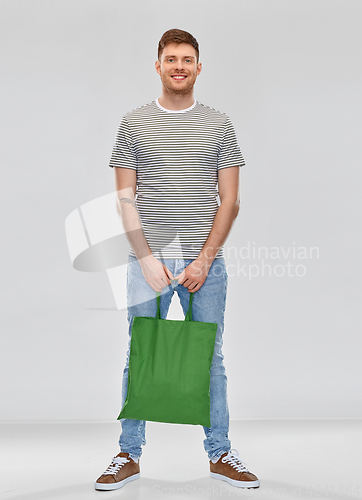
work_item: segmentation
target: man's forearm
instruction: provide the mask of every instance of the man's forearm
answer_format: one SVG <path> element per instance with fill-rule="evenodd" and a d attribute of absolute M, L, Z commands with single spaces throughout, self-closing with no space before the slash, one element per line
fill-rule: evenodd
<path fill-rule="evenodd" d="M 233 202 L 226 200 L 221 203 L 215 216 L 212 228 L 208 237 L 198 257 L 205 265 L 210 266 L 219 250 L 225 242 L 230 231 L 233 223 L 239 211 L 239 206 L 238 202 Z"/>
<path fill-rule="evenodd" d="M 151 250 L 143 233 L 142 226 L 132 193 L 125 193 L 117 192 L 117 211 L 121 218 L 126 234 L 127 238 L 135 253 L 138 259 L 139 260 L 152 254 Z"/>

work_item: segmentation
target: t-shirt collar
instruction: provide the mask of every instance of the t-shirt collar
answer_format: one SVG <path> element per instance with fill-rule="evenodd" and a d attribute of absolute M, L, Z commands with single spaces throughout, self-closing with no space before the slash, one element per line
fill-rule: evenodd
<path fill-rule="evenodd" d="M 160 104 L 157 97 L 155 100 L 157 106 L 162 110 L 166 112 L 173 113 L 182 113 L 190 110 L 194 108 L 196 104 L 196 98 L 193 104 L 189 107 L 185 109 L 179 110 L 171 110 L 167 109 L 160 105 Z"/>

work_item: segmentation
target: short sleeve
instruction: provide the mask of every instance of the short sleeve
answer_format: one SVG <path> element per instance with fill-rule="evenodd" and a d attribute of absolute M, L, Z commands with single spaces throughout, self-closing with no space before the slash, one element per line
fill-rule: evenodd
<path fill-rule="evenodd" d="M 133 141 L 132 136 L 130 130 L 129 124 L 125 115 L 121 120 L 117 131 L 115 140 L 109 164 L 110 167 L 123 167 L 137 170 L 137 158 L 135 153 Z"/>
<path fill-rule="evenodd" d="M 218 156 L 218 170 L 229 167 L 238 166 L 242 167 L 246 164 L 240 149 L 237 139 L 235 131 L 234 126 L 229 117 L 228 116 L 225 125 L 224 134 L 222 146 Z"/>

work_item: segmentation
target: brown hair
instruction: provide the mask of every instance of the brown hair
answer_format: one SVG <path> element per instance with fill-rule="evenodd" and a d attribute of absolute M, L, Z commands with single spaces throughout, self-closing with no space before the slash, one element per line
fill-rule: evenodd
<path fill-rule="evenodd" d="M 185 43 L 189 44 L 193 46 L 196 52 L 197 58 L 197 64 L 199 61 L 199 46 L 197 41 L 189 32 L 178 29 L 172 29 L 165 32 L 162 36 L 159 42 L 158 47 L 158 60 L 160 60 L 161 55 L 166 45 L 170 43 Z"/>

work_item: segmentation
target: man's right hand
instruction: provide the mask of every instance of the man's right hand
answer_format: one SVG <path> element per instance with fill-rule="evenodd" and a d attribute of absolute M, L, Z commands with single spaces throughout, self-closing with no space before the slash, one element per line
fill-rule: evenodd
<path fill-rule="evenodd" d="M 157 292 L 162 292 L 163 288 L 171 283 L 170 279 L 174 279 L 174 278 L 171 272 L 167 267 L 167 266 L 157 259 L 153 255 L 149 255 L 139 260 L 139 261 L 143 274 L 148 284 Z"/>

